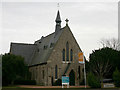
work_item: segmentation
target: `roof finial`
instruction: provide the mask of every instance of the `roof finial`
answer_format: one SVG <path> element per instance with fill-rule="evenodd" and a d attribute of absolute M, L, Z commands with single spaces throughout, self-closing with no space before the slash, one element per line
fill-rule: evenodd
<path fill-rule="evenodd" d="M 65 22 L 66 20 L 66 25 L 68 25 L 68 21 L 70 20 L 66 19 Z"/>
<path fill-rule="evenodd" d="M 60 6 L 59 3 L 57 3 L 58 11 Z"/>

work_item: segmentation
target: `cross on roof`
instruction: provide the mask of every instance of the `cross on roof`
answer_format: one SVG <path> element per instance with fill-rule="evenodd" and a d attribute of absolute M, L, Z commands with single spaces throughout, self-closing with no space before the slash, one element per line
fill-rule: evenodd
<path fill-rule="evenodd" d="M 68 21 L 70 20 L 66 19 L 65 22 L 66 20 L 66 25 L 68 25 Z"/>

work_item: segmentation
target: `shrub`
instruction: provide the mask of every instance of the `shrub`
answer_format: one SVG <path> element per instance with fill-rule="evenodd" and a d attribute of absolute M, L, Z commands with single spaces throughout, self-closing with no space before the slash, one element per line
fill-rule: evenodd
<path fill-rule="evenodd" d="M 16 85 L 36 85 L 36 81 L 34 80 L 15 80 L 14 83 Z"/>
<path fill-rule="evenodd" d="M 116 69 L 113 73 L 113 77 L 114 83 L 116 87 L 120 87 L 120 73 L 117 68 Z"/>
<path fill-rule="evenodd" d="M 60 79 L 56 80 L 53 84 L 53 86 L 62 86 L 62 81 L 63 80 Z"/>
<path fill-rule="evenodd" d="M 17 79 L 18 81 L 18 78 L 29 79 L 30 77 L 29 72 L 30 74 L 29 69 L 29 68 L 24 62 L 24 58 L 20 56 L 18 56 L 8 53 L 9 54 L 4 54 L 2 57 L 2 80 L 3 84 L 2 85 L 6 86 L 11 84 L 12 85 L 13 85 L 15 80 Z"/>
<path fill-rule="evenodd" d="M 88 85 L 92 88 L 100 88 L 101 87 L 100 84 L 99 80 L 95 77 L 93 73 L 89 72 L 91 73 L 88 73 L 87 79 Z"/>

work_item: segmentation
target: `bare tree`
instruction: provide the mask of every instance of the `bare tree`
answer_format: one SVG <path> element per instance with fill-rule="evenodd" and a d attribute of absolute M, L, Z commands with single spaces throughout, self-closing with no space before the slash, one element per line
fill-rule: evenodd
<path fill-rule="evenodd" d="M 104 38 L 100 40 L 100 45 L 101 43 L 103 47 L 107 47 L 112 48 L 116 50 L 118 50 L 118 49 L 120 45 L 120 43 L 117 41 L 119 40 L 115 38 L 107 39 Z"/>

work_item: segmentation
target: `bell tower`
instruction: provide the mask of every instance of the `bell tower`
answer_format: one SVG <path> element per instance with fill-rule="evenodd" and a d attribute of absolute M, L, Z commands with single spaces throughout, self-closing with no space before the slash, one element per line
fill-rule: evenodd
<path fill-rule="evenodd" d="M 55 35 L 57 35 L 57 34 L 61 28 L 61 20 L 59 11 L 58 9 L 56 20 L 55 19 L 56 24 L 55 31 Z"/>

